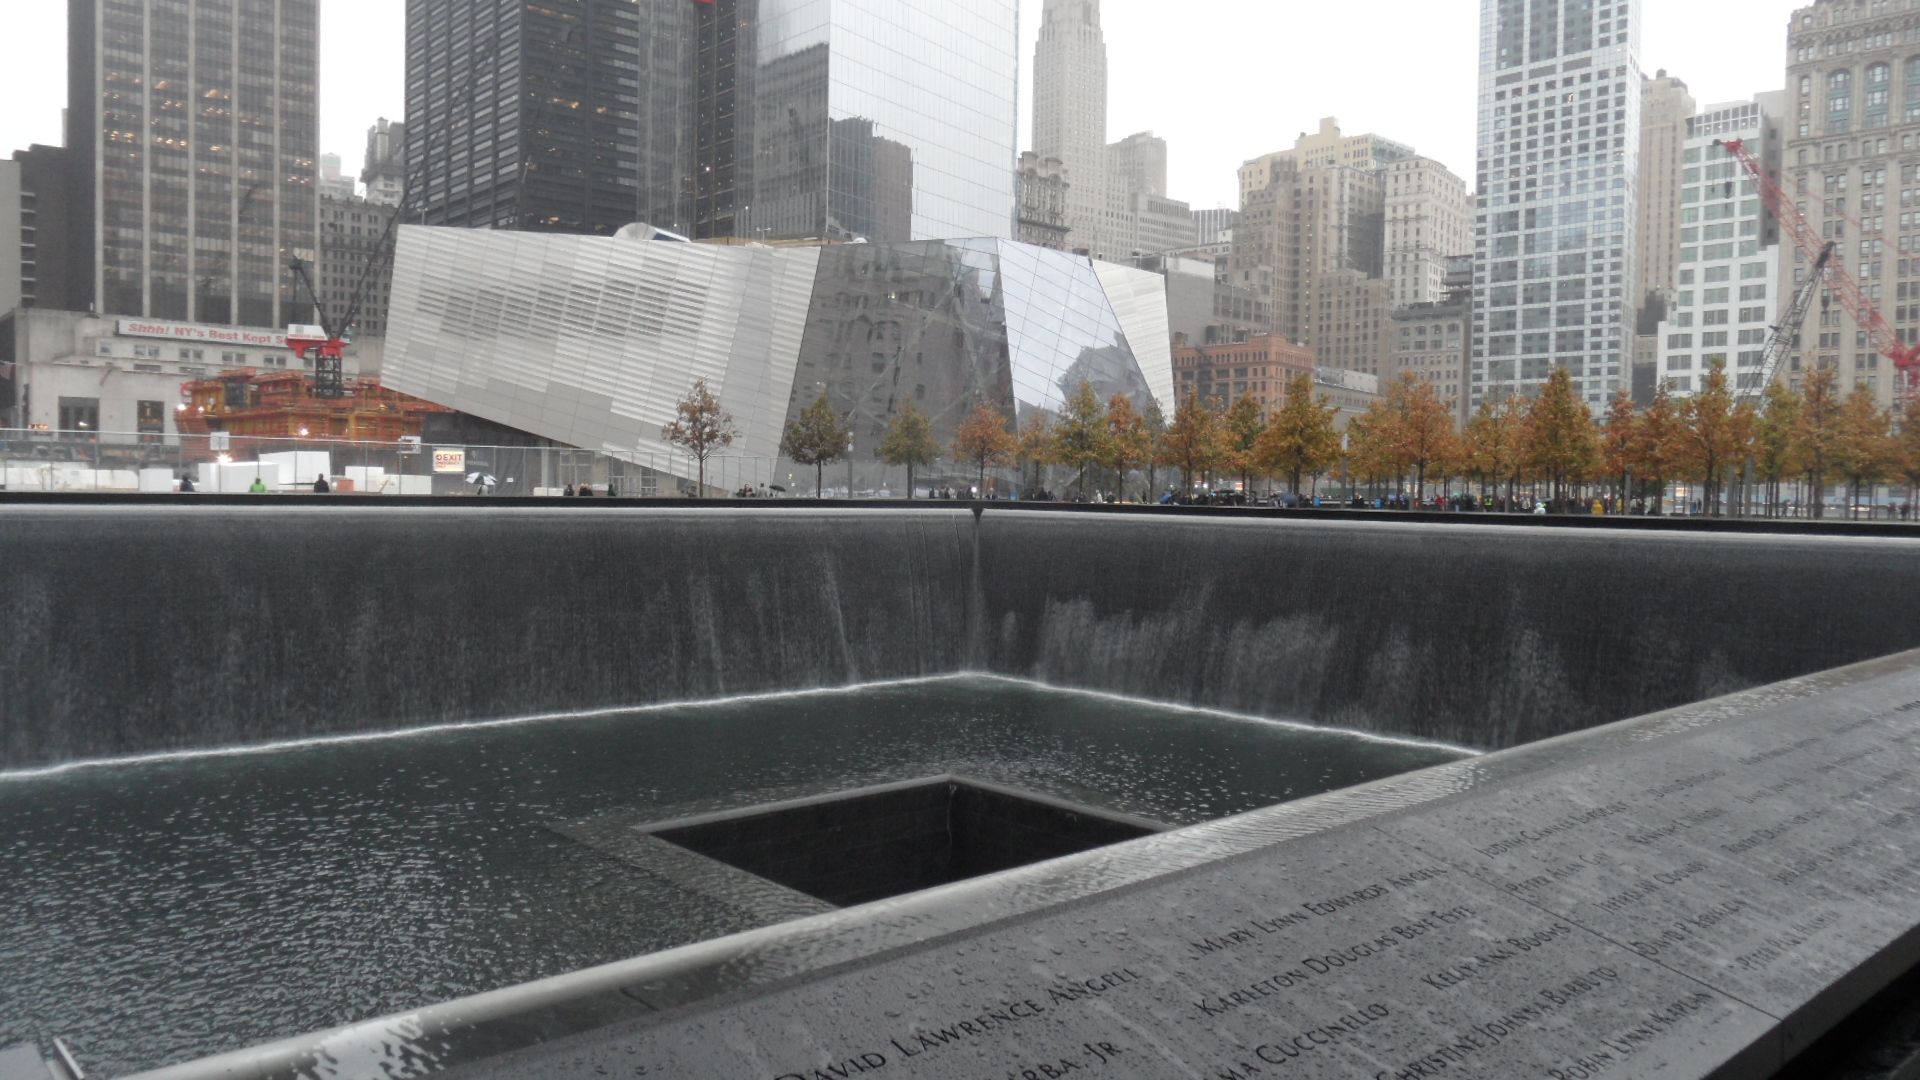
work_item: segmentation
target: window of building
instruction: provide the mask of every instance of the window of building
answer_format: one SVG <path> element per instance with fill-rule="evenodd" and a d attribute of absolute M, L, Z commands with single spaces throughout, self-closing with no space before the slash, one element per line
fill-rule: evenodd
<path fill-rule="evenodd" d="M 63 397 L 58 400 L 58 430 L 64 435 L 72 436 L 97 433 L 99 426 L 99 400 L 95 398 Z"/>
<path fill-rule="evenodd" d="M 1888 125 L 1891 96 L 1891 66 L 1885 63 L 1869 64 L 1865 72 L 1865 103 L 1863 126 L 1869 129 L 1884 127 Z"/>
<path fill-rule="evenodd" d="M 143 436 L 142 442 L 157 441 L 158 437 L 164 434 L 165 422 L 165 407 L 164 402 L 153 400 L 141 400 L 136 403 L 136 421 L 138 433 Z"/>

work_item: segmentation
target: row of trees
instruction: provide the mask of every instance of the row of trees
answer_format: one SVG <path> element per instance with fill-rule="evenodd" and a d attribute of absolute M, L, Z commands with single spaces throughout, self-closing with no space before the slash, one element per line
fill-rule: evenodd
<path fill-rule="evenodd" d="M 1424 496 L 1425 480 L 1456 478 L 1479 483 L 1482 493 L 1503 488 L 1510 497 L 1521 483 L 1540 483 L 1560 506 L 1598 494 L 1611 495 L 1621 507 L 1639 500 L 1659 514 L 1669 484 L 1694 484 L 1703 512 L 1748 511 L 1753 493 L 1769 515 L 1782 513 L 1786 484 L 1804 479 L 1814 516 L 1824 516 L 1823 493 L 1835 483 L 1846 485 L 1852 506 L 1876 484 L 1891 482 L 1920 486 L 1920 415 L 1910 403 L 1899 416 L 1879 408 L 1871 391 L 1860 387 L 1843 396 L 1833 369 L 1813 371 L 1798 391 L 1776 381 L 1758 401 L 1736 399 L 1721 368 L 1708 371 L 1702 391 L 1681 400 L 1659 391 L 1650 405 L 1637 408 L 1624 390 L 1597 421 L 1580 400 L 1565 368 L 1555 370 L 1539 397 L 1484 404 L 1458 432 L 1429 385 L 1405 377 L 1348 429 L 1348 461 L 1354 477 L 1372 484 L 1410 478 L 1417 499 Z"/>
<path fill-rule="evenodd" d="M 1670 483 L 1697 485 L 1702 511 L 1720 514 L 1733 484 L 1733 511 L 1749 510 L 1754 494 L 1769 515 L 1781 512 L 1787 483 L 1805 481 L 1814 517 L 1823 516 L 1823 493 L 1836 483 L 1848 487 L 1850 507 L 1877 483 L 1900 483 L 1911 493 L 1920 487 L 1920 402 L 1908 402 L 1897 415 L 1878 407 L 1871 391 L 1859 387 L 1843 396 L 1833 369 L 1812 371 L 1798 391 L 1776 381 L 1757 402 L 1735 398 L 1721 369 L 1708 371 L 1702 391 L 1681 400 L 1661 391 L 1642 409 L 1623 390 L 1597 421 L 1580 399 L 1566 369 L 1555 369 L 1539 396 L 1484 403 L 1461 428 L 1430 384 L 1405 373 L 1341 433 L 1335 407 L 1316 397 L 1310 374 L 1294 374 L 1281 407 L 1268 416 L 1253 397 L 1184 399 L 1170 425 L 1153 404 L 1142 413 L 1125 394 L 1104 401 L 1083 381 L 1056 416 L 1037 411 L 1016 431 L 1003 411 L 982 404 L 963 421 L 950 448 L 935 441 L 929 418 L 909 400 L 895 413 L 878 451 L 879 460 L 907 470 L 910 497 L 917 473 L 949 456 L 985 485 L 987 470 L 1017 465 L 1022 484 L 1044 489 L 1046 466 L 1063 465 L 1075 470 L 1070 487 L 1084 494 L 1103 489 L 1122 494 L 1132 473 L 1143 472 L 1149 494 L 1162 467 L 1179 472 L 1183 492 L 1200 482 L 1233 476 L 1250 493 L 1257 479 L 1280 478 L 1294 495 L 1332 473 L 1352 492 L 1364 486 L 1425 501 L 1431 484 L 1448 493 L 1454 480 L 1477 485 L 1482 496 L 1504 494 L 1511 504 L 1523 486 L 1538 488 L 1561 507 L 1601 492 L 1624 506 L 1639 499 L 1658 514 Z M 817 490 L 825 467 L 850 453 L 851 431 L 823 395 L 784 432 L 780 451 L 798 464 L 815 466 Z M 701 381 L 662 434 L 700 461 L 702 490 L 706 456 L 732 442 L 733 423 Z"/>
<path fill-rule="evenodd" d="M 942 447 L 933 436 L 929 418 L 910 399 L 902 403 L 889 423 L 876 456 L 888 465 L 907 468 L 909 497 L 914 495 L 916 473 L 949 457 L 974 472 L 977 485 L 984 490 L 987 470 L 1017 464 L 1041 466 L 1052 463 L 1077 463 L 1085 478 L 1098 465 L 1114 466 L 1122 475 L 1140 463 L 1158 419 L 1156 410 L 1143 417 L 1122 394 L 1103 405 L 1089 384 L 1084 383 L 1056 422 L 1040 416 L 1016 434 L 1003 411 L 980 404 L 962 422 L 950 447 Z M 821 487 L 824 467 L 850 453 L 851 431 L 824 394 L 785 429 L 780 452 L 797 463 L 816 467 L 816 491 Z M 1035 486 L 1042 480 L 1036 471 Z"/>

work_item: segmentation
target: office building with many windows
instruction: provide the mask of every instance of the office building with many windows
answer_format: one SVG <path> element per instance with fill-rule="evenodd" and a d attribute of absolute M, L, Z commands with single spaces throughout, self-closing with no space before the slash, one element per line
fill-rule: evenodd
<path fill-rule="evenodd" d="M 901 240 L 961 236 L 1011 236 L 1015 213 L 1017 40 L 1013 0 L 954 5 L 930 0 L 729 0 L 636 4 L 614 0 L 562 0 L 534 6 L 511 0 L 408 0 L 408 161 L 422 161 L 427 222 L 606 236 L 637 220 L 697 239 Z"/>
<path fill-rule="evenodd" d="M 318 0 L 69 0 L 68 125 L 72 177 L 74 279 L 84 287 L 82 300 L 104 313 L 267 328 L 308 321 L 310 309 L 297 287 L 288 263 L 317 257 Z"/>
<path fill-rule="evenodd" d="M 1445 277 L 1448 260 L 1473 251 L 1473 202 L 1464 181 L 1436 160 L 1414 156 L 1381 167 L 1385 188 L 1384 274 L 1389 282 L 1390 300 L 1395 307 L 1438 302 L 1446 297 Z"/>
<path fill-rule="evenodd" d="M 1756 187 L 1737 160 L 1716 143 L 1739 138 L 1770 171 L 1779 171 L 1780 117 L 1785 95 L 1775 92 L 1747 101 L 1707 106 L 1691 119 L 1681 161 L 1678 218 L 1679 257 L 1670 311 L 1658 328 L 1658 369 L 1661 383 L 1672 395 L 1686 396 L 1703 388 L 1709 371 L 1724 368 L 1730 387 L 1743 396 L 1762 392 L 1762 362 L 1771 327 L 1778 319 L 1784 298 L 1779 283 L 1778 225 L 1764 209 Z"/>
<path fill-rule="evenodd" d="M 1859 282 L 1862 292 L 1906 343 L 1920 342 L 1920 9 L 1909 3 L 1818 1 L 1793 13 L 1788 40 L 1787 98 L 1781 158 L 1782 185 L 1820 236 L 1836 244 L 1835 256 Z M 1836 369 L 1842 390 L 1860 386 L 1872 390 L 1884 406 L 1896 400 L 1895 371 L 1840 303 L 1817 303 L 1780 377 L 1797 386 L 1815 368 Z M 1791 243 L 1781 244 L 1781 289 L 1791 291 L 1807 278 L 1813 260 Z"/>
<path fill-rule="evenodd" d="M 1469 408 L 1486 399 L 1537 393 L 1556 366 L 1568 369 L 1579 397 L 1596 413 L 1630 379 L 1637 304 L 1636 256 L 1642 79 L 1639 61 L 1640 0 L 1482 0 L 1474 301 L 1476 331 Z"/>

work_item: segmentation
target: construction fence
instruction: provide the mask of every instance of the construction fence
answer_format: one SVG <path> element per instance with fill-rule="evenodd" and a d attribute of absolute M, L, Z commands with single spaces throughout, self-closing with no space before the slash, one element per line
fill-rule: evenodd
<path fill-rule="evenodd" d="M 365 442 L 303 438 L 245 437 L 219 433 L 204 436 L 0 429 L 0 491 L 96 493 L 163 493 L 183 490 L 183 479 L 202 492 L 306 492 L 322 477 L 332 492 L 385 495 L 560 495 L 585 483 L 596 493 L 638 497 L 694 495 L 696 462 L 683 454 L 613 453 L 557 447 L 490 446 L 420 442 Z M 746 488 L 774 493 L 781 485 L 773 459 L 715 455 L 706 461 L 707 495 L 720 495 Z"/>

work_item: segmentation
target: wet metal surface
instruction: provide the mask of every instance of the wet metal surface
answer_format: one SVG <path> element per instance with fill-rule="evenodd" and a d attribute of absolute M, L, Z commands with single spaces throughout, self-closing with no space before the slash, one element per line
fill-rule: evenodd
<path fill-rule="evenodd" d="M 95 1072 L 112 1075 L 502 987 L 761 926 L 819 908 L 769 903 L 765 882 L 726 897 L 730 881 L 655 875 L 550 826 L 602 815 L 658 819 L 955 770 L 1046 794 L 1185 825 L 1454 758 L 1458 753 L 974 678 L 474 729 L 368 742 L 323 743 L 272 753 L 194 758 L 0 778 L 0 973 L 0 1044 L 59 1032 Z"/>

